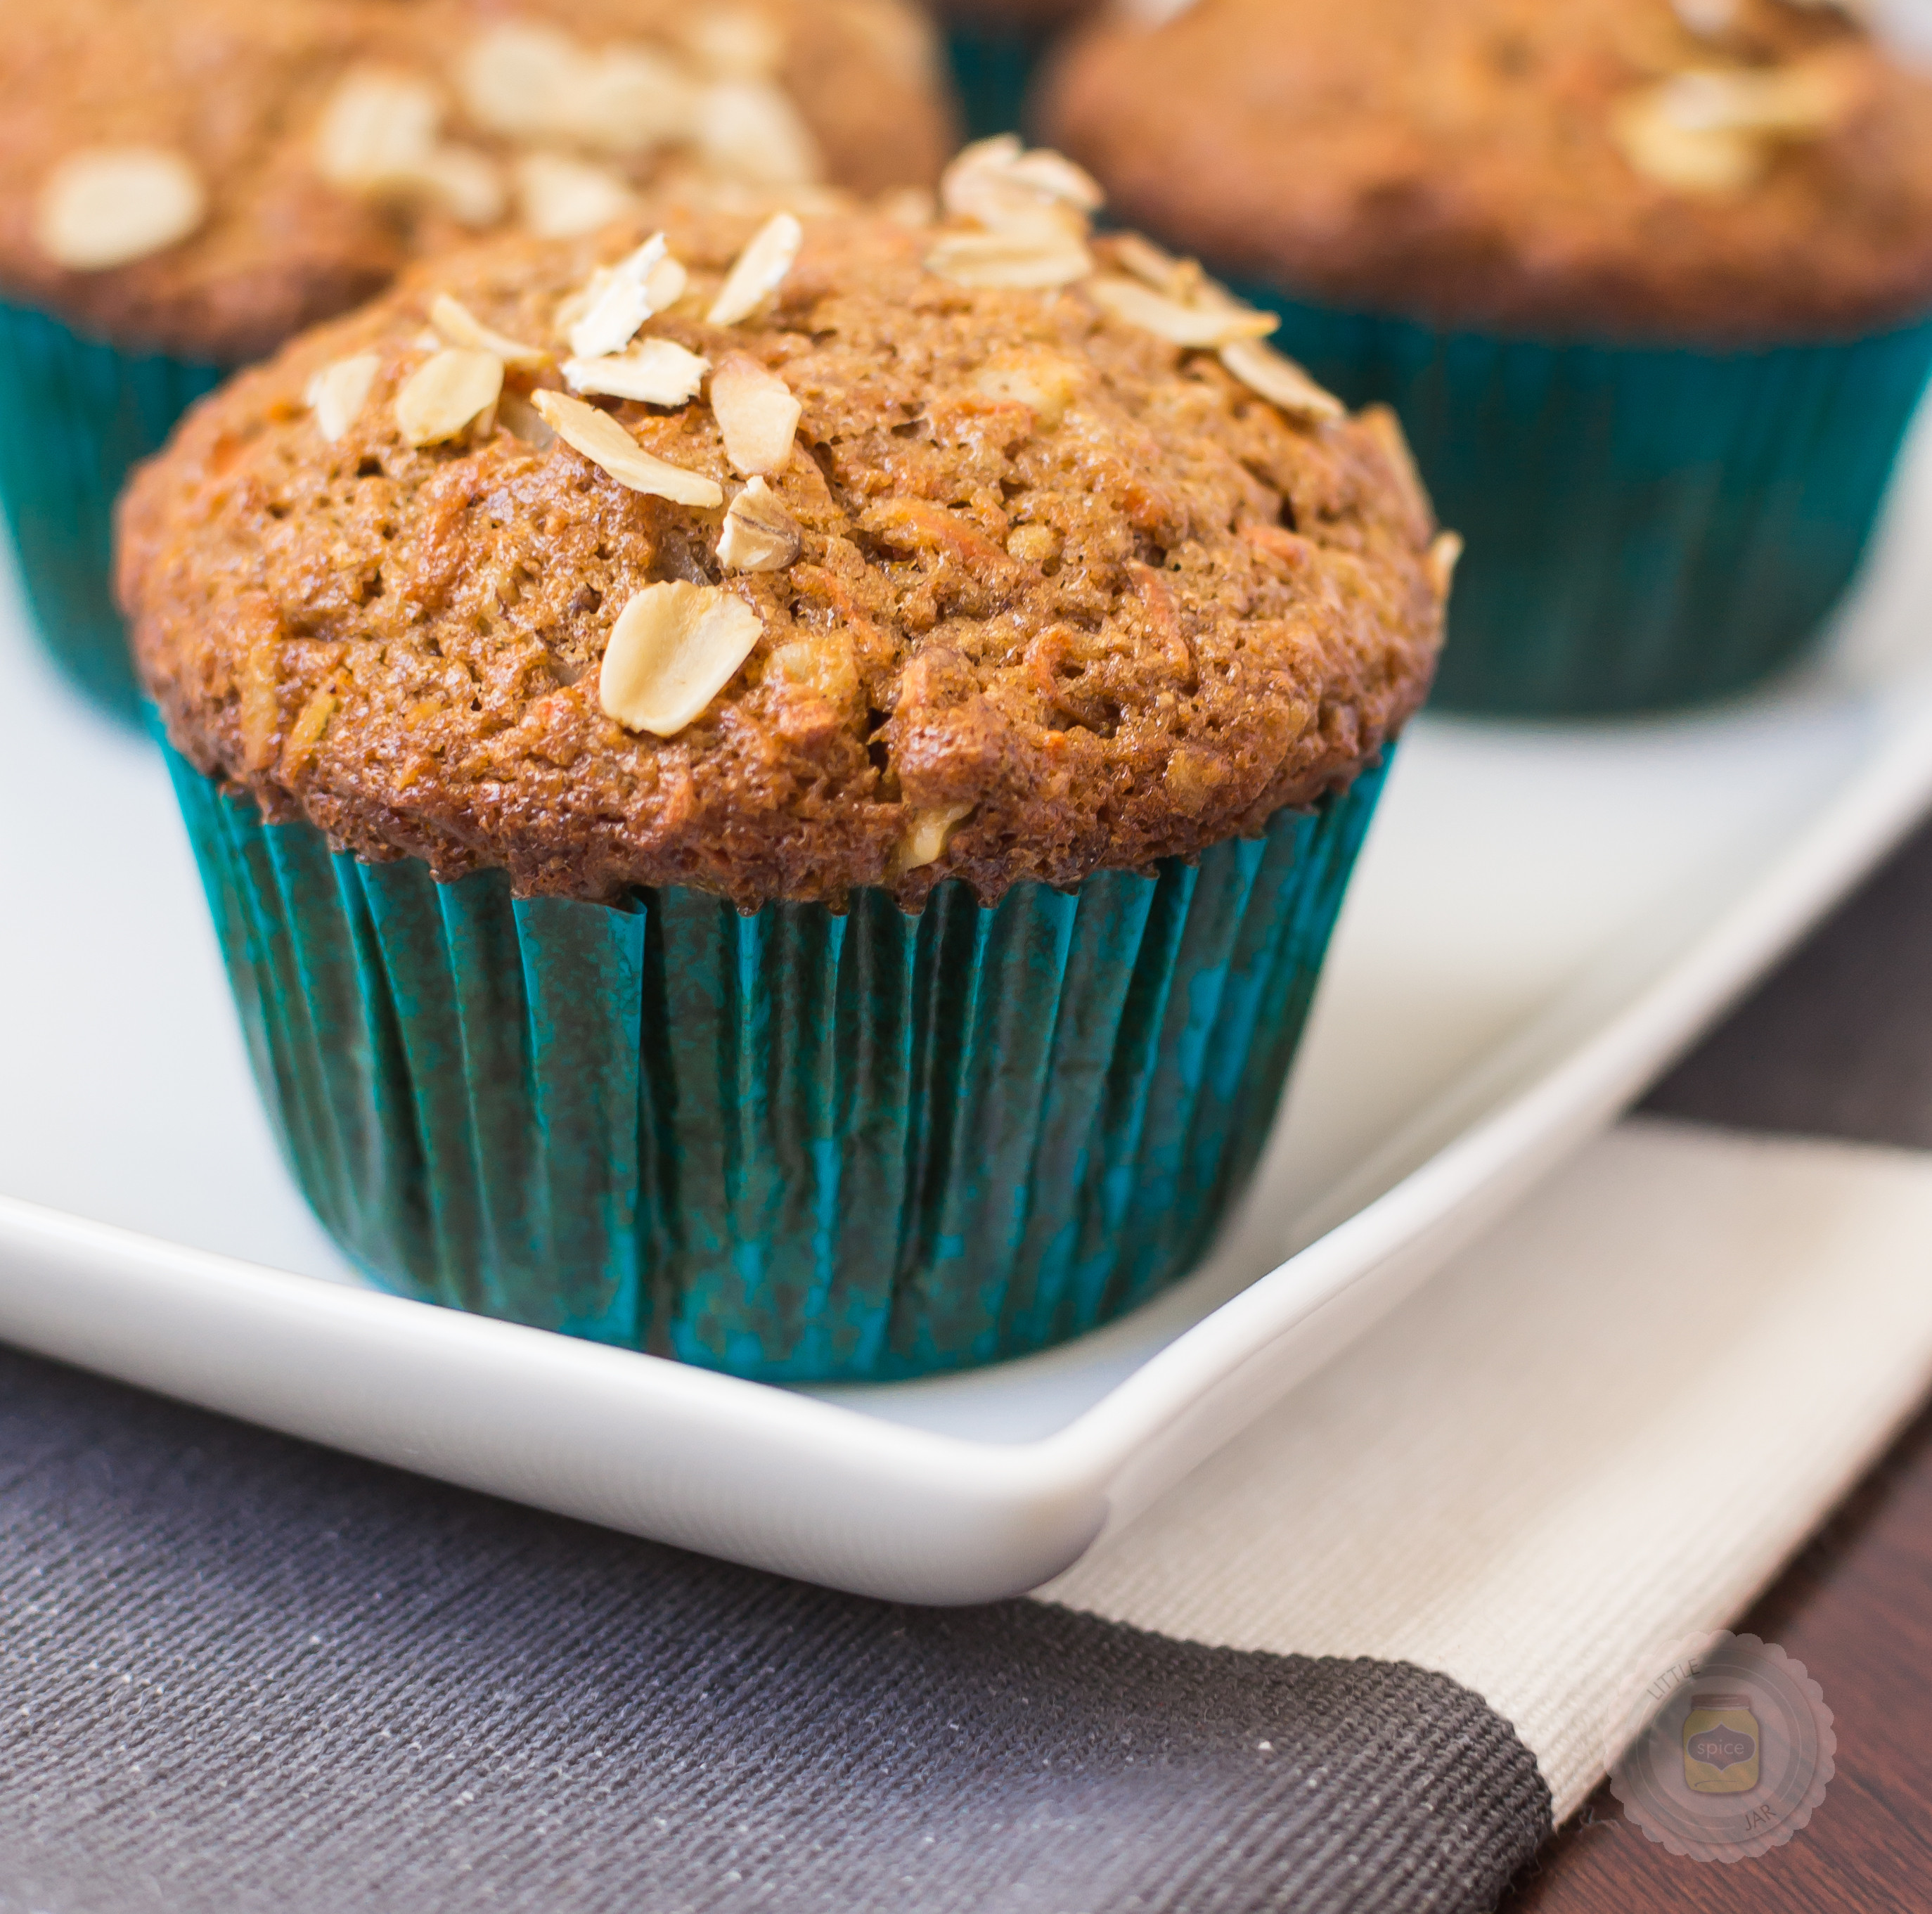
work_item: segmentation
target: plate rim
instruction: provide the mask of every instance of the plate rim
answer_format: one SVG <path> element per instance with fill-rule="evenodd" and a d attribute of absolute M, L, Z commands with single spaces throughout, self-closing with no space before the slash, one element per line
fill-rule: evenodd
<path fill-rule="evenodd" d="M 1381 1192 L 1148 1355 L 1063 1427 L 1022 1442 L 997 1442 L 887 1420 L 851 1404 L 261 1265 L 12 1196 L 0 1196 L 0 1334 L 23 1346 L 290 1433 L 620 1528 L 867 1593 L 920 1601 L 968 1601 L 1021 1592 L 1064 1570 L 1326 1360 L 1308 1324 L 1329 1312 L 1330 1338 L 1352 1338 L 1615 1114 L 1843 896 L 1932 805 L 1932 673 L 1916 672 L 1888 684 L 1832 687 L 1862 698 L 1874 714 L 1880 746 L 1836 787 L 1816 814 L 1613 1013 Z M 319 1336 L 388 1375 L 410 1352 L 460 1375 L 467 1398 L 412 1415 L 300 1373 Z M 772 1525 L 772 1495 L 731 1493 L 720 1468 L 748 1466 L 763 1444 L 778 1476 L 808 1460 L 843 1473 L 817 1539 Z M 685 1442 L 682 1466 L 720 1497 L 717 1507 L 692 1507 L 690 1490 L 617 1481 L 572 1396 L 638 1438 Z M 245 1347 L 252 1308 L 259 1375 L 184 1346 L 190 1329 Z M 1453 1079 L 1437 1103 L 1447 1103 L 1534 1030 L 1541 1016 Z M 531 1401 L 518 1414 L 476 1392 L 512 1370 Z M 492 1444 L 490 1414 L 536 1445 L 532 1464 Z M 89 1315 L 118 1290 L 118 1318 Z M 556 1426 L 532 1420 L 539 1400 Z"/>

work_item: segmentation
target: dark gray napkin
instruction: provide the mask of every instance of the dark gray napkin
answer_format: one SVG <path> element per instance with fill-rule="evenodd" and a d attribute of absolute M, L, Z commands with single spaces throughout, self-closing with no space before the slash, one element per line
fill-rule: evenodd
<path fill-rule="evenodd" d="M 1048 1914 L 1258 1914 L 1260 1910 L 1486 1909 L 1550 1830 L 1547 1790 L 1509 1726 L 1455 1684 L 1407 1666 L 1204 1650 L 1028 1602 L 941 1613 L 862 1601 L 624 1539 L 336 1456 L 28 1358 L 0 1354 L 0 1911 L 486 1910 L 1037 1910 Z M 1922 1014 L 1932 916 L 1932 831 L 1927 832 L 1653 1095 L 1649 1108 L 1728 1124 L 1932 1144 L 1932 1020 Z"/>
<path fill-rule="evenodd" d="M 1654 1112 L 1734 1127 L 1781 1131 L 1917 1148 L 1932 1148 L 1932 825 L 1917 832 L 1734 1014 L 1655 1088 L 1642 1107 Z"/>
<path fill-rule="evenodd" d="M 1026 1601 L 950 1612 L 866 1602 L 623 1538 L 336 1456 L 42 1364 L 0 1352 L 0 1616 L 1 1908 L 14 1910 L 676 1909 L 1245 1910 L 1266 1906 L 1480 1909 L 1548 1828 L 1547 1798 L 1534 1763 L 1506 1725 L 1454 1683 L 1407 1667 L 1207 1651 Z"/>

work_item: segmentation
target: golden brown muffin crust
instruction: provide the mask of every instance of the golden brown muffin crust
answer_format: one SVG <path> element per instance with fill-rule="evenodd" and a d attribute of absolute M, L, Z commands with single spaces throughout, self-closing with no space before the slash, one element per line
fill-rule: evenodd
<path fill-rule="evenodd" d="M 371 70 L 430 84 L 444 109 L 440 136 L 484 160 L 505 196 L 502 224 L 518 221 L 515 161 L 533 150 L 602 170 L 622 184 L 646 184 L 692 164 L 692 146 L 674 141 L 625 154 L 547 134 L 513 139 L 478 122 L 466 108 L 461 63 L 484 33 L 508 25 L 562 29 L 588 56 L 640 46 L 673 62 L 695 86 L 730 75 L 693 44 L 694 20 L 761 20 L 771 31 L 778 63 L 769 77 L 801 115 L 816 149 L 816 176 L 864 194 L 933 180 L 955 135 L 926 23 L 904 0 L 749 0 L 696 10 L 678 0 L 9 0 L 0 48 L 0 296 L 50 309 L 88 332 L 198 360 L 238 364 L 380 290 L 411 257 L 475 238 L 448 210 L 420 195 L 350 190 L 322 176 L 319 129 L 346 76 Z M 47 254 L 36 220 L 55 170 L 74 154 L 130 147 L 180 154 L 201 178 L 209 202 L 206 218 L 182 242 L 106 270 L 69 271 Z"/>
<path fill-rule="evenodd" d="M 309 334 L 200 405 L 124 502 L 120 583 L 141 671 L 177 745 L 202 770 L 253 793 L 272 816 L 304 815 L 365 858 L 421 857 L 442 878 L 506 866 L 520 890 L 608 900 L 633 885 L 694 884 L 752 907 L 774 898 L 840 902 L 854 886 L 886 884 L 913 907 L 940 877 L 962 877 L 990 900 L 1020 878 L 1058 883 L 1197 850 L 1348 783 L 1421 702 L 1441 639 L 1444 554 L 1389 415 L 1296 424 L 1199 353 L 1102 313 L 1084 290 L 967 290 L 923 268 L 933 235 L 872 218 L 808 218 L 799 259 L 763 316 L 724 328 L 700 316 L 755 221 L 682 212 L 667 221 L 691 289 L 649 329 L 718 362 L 734 349 L 777 370 L 802 406 L 796 449 L 771 486 L 802 531 L 797 560 L 780 571 L 722 573 L 716 553 L 721 514 L 629 491 L 560 441 L 544 450 L 502 430 L 422 450 L 401 442 L 393 398 L 428 352 L 424 320 L 440 292 L 513 339 L 554 341 L 558 302 L 621 251 L 616 236 L 566 243 L 507 240 L 422 267 L 374 307 Z M 599 667 L 619 614 L 642 587 L 671 580 L 722 586 L 763 624 L 749 658 L 692 724 L 662 740 L 620 725 L 601 706 Z M 737 491 L 712 407 L 700 398 L 679 410 L 602 402 L 652 453 Z M 325 442 L 303 398 L 319 368 L 365 352 L 380 360 L 366 404 L 339 442 Z M 921 823 L 952 830 L 934 862 L 905 867 Z"/>
<path fill-rule="evenodd" d="M 1202 0 L 1180 16 L 1151 30 L 1113 17 L 1084 30 L 1042 85 L 1038 118 L 1046 134 L 1093 170 L 1122 215 L 1238 274 L 1343 304 L 1520 331 L 1700 340 L 1799 338 L 1872 330 L 1932 308 L 1932 79 L 1889 58 L 1842 11 L 1784 0 Z M 1633 163 L 1628 116 L 1678 75 L 1712 71 L 1756 77 L 1798 71 L 1834 97 L 1827 127 L 1751 140 L 1748 183 L 1684 189 Z"/>

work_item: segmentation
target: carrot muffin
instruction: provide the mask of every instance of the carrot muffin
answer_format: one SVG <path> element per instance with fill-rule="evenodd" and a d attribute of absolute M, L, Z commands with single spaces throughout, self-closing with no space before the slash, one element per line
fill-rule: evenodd
<path fill-rule="evenodd" d="M 1038 1348 L 1118 1312 L 1186 1270 L 1253 1161 L 1277 1098 L 1387 746 L 1427 691 L 1452 562 L 1387 412 L 1352 417 L 1264 342 L 1272 322 L 1143 241 L 1087 232 L 1091 182 L 1057 158 L 994 142 L 955 164 L 938 226 L 854 214 L 752 218 L 680 208 L 589 239 L 511 238 L 423 266 L 373 307 L 308 334 L 194 410 L 124 505 L 119 584 L 145 685 L 160 708 L 267 1096 L 310 1200 L 363 1267 L 413 1293 L 759 1375 L 904 1375 Z"/>
<path fill-rule="evenodd" d="M 15 0 L 0 50 L 0 362 L 14 389 L 16 427 L 0 457 L 0 488 L 43 626 L 57 647 L 110 692 L 127 675 L 106 597 L 107 506 L 129 461 L 156 447 L 182 405 L 230 366 L 263 355 L 294 332 L 373 295 L 412 258 L 500 227 L 552 236 L 585 232 L 634 212 L 640 187 L 700 175 L 796 194 L 828 183 L 866 194 L 933 180 L 952 136 L 928 28 L 902 0 L 746 0 L 698 10 L 658 0 L 520 0 L 512 8 L 473 0 Z"/>
<path fill-rule="evenodd" d="M 1856 566 L 1932 350 L 1932 79 L 1876 39 L 1856 8 L 1790 0 L 1204 0 L 1159 26 L 1137 26 L 1118 15 L 1084 32 L 1041 89 L 1040 122 L 1098 176 L 1124 214 L 1208 257 L 1284 314 L 1283 342 L 1346 396 L 1378 392 L 1396 400 L 1436 495 L 1472 540 L 1442 694 L 1475 709 L 1610 710 L 1712 695 L 1750 681 L 1788 658 L 1827 614 Z"/>

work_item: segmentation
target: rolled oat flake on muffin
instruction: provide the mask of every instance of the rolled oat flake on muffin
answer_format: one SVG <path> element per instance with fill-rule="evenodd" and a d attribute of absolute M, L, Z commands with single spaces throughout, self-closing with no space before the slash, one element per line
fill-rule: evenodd
<path fill-rule="evenodd" d="M 796 218 L 789 212 L 776 213 L 753 235 L 736 259 L 706 316 L 713 326 L 734 325 L 752 316 L 782 283 L 795 260 L 803 233 Z"/>
<path fill-rule="evenodd" d="M 428 316 L 432 327 L 448 345 L 491 355 L 508 366 L 531 367 L 542 364 L 551 355 L 542 346 L 526 344 L 482 324 L 460 302 L 440 294 L 431 303 Z"/>
<path fill-rule="evenodd" d="M 612 628 L 599 673 L 599 704 L 604 712 L 633 730 L 673 737 L 692 722 L 742 665 L 763 629 L 756 611 L 717 586 L 679 581 L 653 583 L 632 596 Z"/>
<path fill-rule="evenodd" d="M 533 401 L 538 413 L 563 442 L 620 484 L 632 490 L 689 505 L 710 506 L 722 503 L 722 490 L 710 478 L 668 462 L 640 447 L 634 436 L 610 416 L 590 405 L 547 390 L 536 394 Z"/>
<path fill-rule="evenodd" d="M 698 393 L 710 367 L 708 361 L 667 339 L 648 339 L 626 350 L 586 358 L 574 358 L 566 360 L 561 370 L 572 392 L 600 396 L 632 399 L 666 406 L 682 405 Z"/>
<path fill-rule="evenodd" d="M 802 408 L 783 379 L 748 354 L 726 354 L 712 374 L 710 402 L 729 460 L 736 471 L 748 476 L 777 473 L 789 462 Z"/>
<path fill-rule="evenodd" d="M 608 168 L 551 152 L 521 153 L 511 164 L 511 174 L 519 224 L 536 237 L 554 238 L 589 232 L 634 215 L 640 202 L 632 189 Z"/>
<path fill-rule="evenodd" d="M 494 406 L 502 388 L 505 369 L 502 362 L 490 353 L 450 346 L 437 351 L 406 381 L 394 403 L 394 418 L 406 443 L 422 448 L 454 438 Z"/>
<path fill-rule="evenodd" d="M 796 560 L 802 544 L 802 531 L 761 476 L 752 479 L 730 503 L 716 553 L 720 566 L 728 571 L 782 570 Z"/>
<path fill-rule="evenodd" d="M 42 188 L 35 208 L 34 237 L 44 253 L 56 264 L 76 272 L 95 272 L 120 266 L 173 247 L 191 235 L 206 217 L 206 193 L 191 161 L 177 152 L 148 146 L 90 149 L 70 154 L 54 167 Z"/>
<path fill-rule="evenodd" d="M 304 393 L 322 437 L 332 442 L 341 439 L 359 416 L 382 362 L 379 354 L 363 352 L 337 360 L 318 370 L 310 378 Z"/>
<path fill-rule="evenodd" d="M 348 1084 L 355 1045 L 261 1050 L 303 1058 L 272 1094 L 305 1189 L 352 1256 L 409 1292 L 772 1377 L 905 1375 L 1038 1348 L 1114 1314 L 1184 1272 L 1255 1160 L 1391 742 L 1428 689 L 1451 562 L 1388 417 L 1274 400 L 1220 356 L 1262 329 L 1252 311 L 1184 260 L 1149 288 L 1127 242 L 1052 214 L 1093 262 L 1087 280 L 1050 289 L 965 285 L 928 267 L 934 241 L 992 230 L 964 213 L 924 229 L 856 212 L 792 220 L 667 206 L 593 240 L 506 239 L 434 262 L 364 311 L 310 334 L 199 410 L 130 493 L 119 578 L 146 683 L 166 717 L 182 796 L 221 920 L 262 834 L 275 834 L 302 938 L 272 934 L 238 956 L 248 1016 L 302 998 L 250 968 L 301 943 L 343 1018 L 400 1017 L 380 1096 Z M 645 246 L 686 278 L 612 357 L 674 350 L 710 370 L 688 393 L 565 392 L 572 327 Z M 344 368 L 376 359 L 368 394 L 406 394 L 436 334 L 530 349 L 486 360 L 500 392 L 446 436 L 409 429 L 396 403 L 347 404 Z M 419 1234 L 422 1175 L 375 1132 L 403 1108 L 428 1128 L 437 1238 Z M 344 1157 L 316 1157 L 306 1110 L 328 1106 L 368 1127 Z M 454 1006 L 490 1053 L 436 1076 Z M 362 912 L 384 950 L 384 1009 L 352 960 Z M 554 428 L 547 445 L 509 426 L 522 407 Z M 454 1132 L 476 1118 L 485 1162 Z"/>
<path fill-rule="evenodd" d="M 1780 143 L 1822 139 L 1846 123 L 1856 104 L 1856 78 L 1840 59 L 1829 56 L 1766 69 L 1686 67 L 1658 82 L 1634 90 L 1616 103 L 1609 117 L 1611 132 L 1634 169 L 1662 185 L 1685 192 L 1733 196 L 1756 184 L 1771 168 Z"/>

